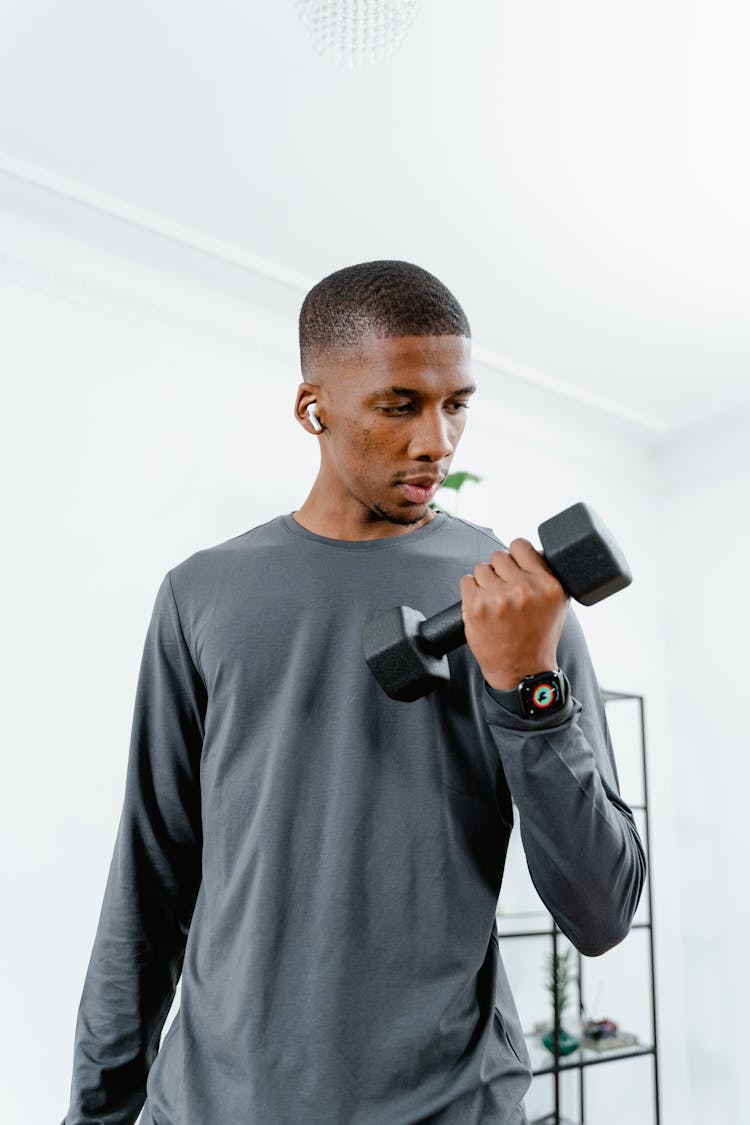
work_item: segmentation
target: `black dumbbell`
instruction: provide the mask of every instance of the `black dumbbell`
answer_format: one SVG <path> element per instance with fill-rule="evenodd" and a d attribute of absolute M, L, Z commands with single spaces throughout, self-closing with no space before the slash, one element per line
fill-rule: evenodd
<path fill-rule="evenodd" d="M 446 654 L 466 642 L 460 601 L 430 618 L 407 606 L 395 607 L 366 625 L 363 632 L 364 655 L 372 673 L 388 695 L 398 701 L 411 702 L 427 694 L 449 680 L 450 672 Z M 569 595 L 582 604 L 591 606 L 631 584 L 632 576 L 626 560 L 617 543 L 595 512 L 585 503 L 579 502 L 541 524 L 538 533 L 547 565 Z"/>

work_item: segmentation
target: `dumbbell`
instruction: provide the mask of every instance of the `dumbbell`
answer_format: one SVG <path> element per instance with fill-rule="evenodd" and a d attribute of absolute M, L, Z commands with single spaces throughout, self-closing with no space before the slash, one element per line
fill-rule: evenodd
<path fill-rule="evenodd" d="M 429 618 L 412 608 L 399 605 L 366 624 L 363 631 L 363 645 L 366 662 L 379 684 L 392 699 L 405 702 L 415 701 L 451 679 L 447 654 L 466 642 L 460 601 Z M 617 542 L 589 505 L 580 501 L 539 525 L 538 532 L 546 563 L 567 594 L 583 605 L 593 605 L 631 584 L 632 577 L 628 564 Z"/>

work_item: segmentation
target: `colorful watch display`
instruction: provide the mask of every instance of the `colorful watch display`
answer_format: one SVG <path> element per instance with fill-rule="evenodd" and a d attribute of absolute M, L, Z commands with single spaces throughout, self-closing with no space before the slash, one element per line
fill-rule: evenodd
<path fill-rule="evenodd" d="M 567 700 L 567 682 L 562 670 L 546 671 L 524 678 L 515 689 L 508 691 L 501 691 L 490 689 L 492 696 L 503 706 L 514 713 L 529 719 L 539 718 L 561 710 Z"/>

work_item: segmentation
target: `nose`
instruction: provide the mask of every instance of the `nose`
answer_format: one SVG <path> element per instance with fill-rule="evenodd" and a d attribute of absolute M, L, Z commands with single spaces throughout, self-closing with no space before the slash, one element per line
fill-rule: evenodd
<path fill-rule="evenodd" d="M 425 409 L 416 416 L 409 446 L 409 456 L 415 460 L 438 461 L 453 454 L 458 437 L 455 432 L 455 422 L 442 411 Z"/>

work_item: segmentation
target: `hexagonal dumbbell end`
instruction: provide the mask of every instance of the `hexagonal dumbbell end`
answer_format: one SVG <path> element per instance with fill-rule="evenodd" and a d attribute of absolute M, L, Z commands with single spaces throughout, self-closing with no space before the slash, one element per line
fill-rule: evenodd
<path fill-rule="evenodd" d="M 632 574 L 621 548 L 598 514 L 586 503 L 578 502 L 539 525 L 538 532 L 545 560 L 568 594 L 582 605 L 593 605 L 630 585 L 632 581 Z"/>
<path fill-rule="evenodd" d="M 363 646 L 366 662 L 376 679 L 391 698 L 403 702 L 413 702 L 451 679 L 447 656 L 440 657 L 430 653 L 420 634 L 420 628 L 425 619 L 424 615 L 410 607 L 398 605 L 368 623 L 363 630 Z"/>

